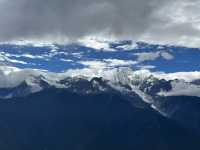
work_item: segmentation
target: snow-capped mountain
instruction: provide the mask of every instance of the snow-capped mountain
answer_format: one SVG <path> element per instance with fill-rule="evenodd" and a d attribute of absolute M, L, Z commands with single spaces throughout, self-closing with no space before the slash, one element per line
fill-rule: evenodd
<path fill-rule="evenodd" d="M 54 88 L 55 89 L 64 89 L 74 93 L 81 94 L 86 94 L 106 93 L 113 92 L 118 93 L 125 96 L 129 99 L 128 97 L 134 94 L 138 95 L 145 104 L 151 105 L 154 109 L 158 111 L 164 115 L 170 116 L 172 114 L 161 110 L 160 107 L 160 102 L 167 97 L 191 96 L 195 97 L 200 98 L 199 91 L 200 91 L 200 87 L 197 80 L 195 79 L 189 82 L 182 79 L 169 80 L 168 81 L 169 77 L 162 78 L 157 74 L 145 71 L 135 71 L 129 68 L 122 68 L 99 70 L 86 69 L 78 70 L 72 70 L 62 73 L 54 73 L 46 72 L 39 70 L 22 70 L 14 69 L 8 74 L 9 66 L 6 72 L 5 65 L 3 68 L 7 74 L 2 72 L 2 77 L 1 90 L 0 97 L 3 99 L 11 99 L 17 97 L 22 97 L 48 89 Z"/>
<path fill-rule="evenodd" d="M 32 150 L 39 149 L 57 149 L 62 150 L 69 149 L 73 149 L 77 150 L 82 149 L 92 150 L 97 149 L 114 149 L 118 150 L 125 149 L 145 149 L 159 150 L 163 148 L 175 150 L 179 149 L 186 150 L 190 148 L 199 149 L 200 126 L 200 72 L 198 67 L 199 63 L 200 50 L 196 48 L 188 48 L 175 46 L 150 44 L 139 42 L 135 43 L 131 41 L 116 41 L 112 42 L 91 40 L 91 41 L 80 41 L 80 43 L 63 45 L 55 44 L 51 44 L 9 43 L 0 45 L 0 114 L 1 118 L 0 125 L 1 134 L 0 139 L 0 149 L 17 149 L 24 150 L 28 149 Z M 189 58 L 188 54 L 192 55 L 192 59 Z"/>
<path fill-rule="evenodd" d="M 110 70 L 103 70 L 99 72 L 96 70 L 76 70 L 63 73 L 51 73 L 38 70 L 20 70 L 12 68 L 8 68 L 5 75 L 11 80 L 7 80 L 7 87 L 3 87 L 3 83 L 0 92 L 0 115 L 3 122 L 0 126 L 0 130 L 3 129 L 1 136 L 3 140 L 0 145 L 1 148 L 8 147 L 8 149 L 14 149 L 19 148 L 23 150 L 28 149 L 32 150 L 37 149 L 59 149 L 63 150 L 67 148 L 72 149 L 78 149 L 77 144 L 82 142 L 81 146 L 88 150 L 98 149 L 110 147 L 119 150 L 123 148 L 130 150 L 135 148 L 160 150 L 163 146 L 173 150 L 180 149 L 185 150 L 192 146 L 196 148 L 200 148 L 199 141 L 200 131 L 199 127 L 200 105 L 199 106 L 200 97 L 196 96 L 192 96 L 188 94 L 191 88 L 199 88 L 199 85 L 194 82 L 187 82 L 183 80 L 173 80 L 159 79 L 152 74 L 148 74 L 144 71 L 139 72 L 126 68 L 121 68 Z M 181 85 L 185 87 L 184 91 L 189 90 L 183 94 L 179 92 L 174 95 L 174 90 Z M 21 76 L 20 80 L 16 79 Z M 147 140 L 146 144 L 142 143 Z M 8 139 L 4 138 L 8 135 Z"/>

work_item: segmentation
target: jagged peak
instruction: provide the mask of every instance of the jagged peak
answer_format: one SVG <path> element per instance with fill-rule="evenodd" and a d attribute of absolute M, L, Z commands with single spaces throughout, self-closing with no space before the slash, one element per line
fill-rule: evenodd
<path fill-rule="evenodd" d="M 144 94 L 151 95 L 156 95 L 161 92 L 167 92 L 173 89 L 176 85 L 180 85 L 180 82 L 186 83 L 187 81 L 181 80 L 167 80 L 157 77 L 154 72 L 153 74 L 147 70 L 133 70 L 129 68 L 124 67 L 112 69 L 95 70 L 91 69 L 73 70 L 67 71 L 63 73 L 56 73 L 46 72 L 39 70 L 24 69 L 24 70 L 9 68 L 8 66 L 9 73 L 4 73 L 1 69 L 1 88 L 14 88 L 20 85 L 25 82 L 30 91 L 30 93 L 34 93 L 50 87 L 72 89 L 75 91 L 89 91 L 89 88 L 91 88 L 90 93 L 96 91 L 104 91 L 109 90 L 110 86 L 115 85 L 112 87 L 120 87 L 115 89 L 120 90 L 123 88 L 130 91 L 136 92 L 140 91 Z M 198 85 L 191 82 L 187 82 L 190 85 L 197 87 Z M 75 90 L 80 89 L 82 90 Z"/>

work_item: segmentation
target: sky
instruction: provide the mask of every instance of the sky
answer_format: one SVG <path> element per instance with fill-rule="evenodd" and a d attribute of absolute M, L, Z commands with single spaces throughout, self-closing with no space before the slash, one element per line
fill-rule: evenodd
<path fill-rule="evenodd" d="M 200 67 L 199 63 L 200 53 L 200 0 L 0 0 L 0 86 L 5 87 L 14 87 L 32 75 L 40 75 L 40 72 L 52 74 L 53 73 L 64 75 L 66 74 L 91 76 L 96 75 L 104 77 L 104 72 L 108 72 L 111 78 L 113 78 L 111 71 L 115 72 L 119 68 L 131 69 L 140 76 L 145 75 L 153 75 L 160 79 L 173 80 L 178 78 L 185 81 L 179 83 L 174 82 L 173 90 L 167 93 L 159 93 L 166 96 L 179 95 L 199 96 L 199 85 L 190 85 L 184 82 L 190 82 L 200 78 Z M 29 42 L 34 40 L 34 43 Z"/>
<path fill-rule="evenodd" d="M 135 41 L 143 41 L 176 45 L 181 45 L 193 47 L 200 47 L 200 0 L 120 0 L 103 0 L 99 1 L 95 0 L 11 0 L 13 1 L 5 0 L 0 0 L 0 41 L 2 42 L 22 40 L 34 40 L 58 42 L 78 40 L 87 37 L 96 37 L 110 39 L 131 39 Z"/>

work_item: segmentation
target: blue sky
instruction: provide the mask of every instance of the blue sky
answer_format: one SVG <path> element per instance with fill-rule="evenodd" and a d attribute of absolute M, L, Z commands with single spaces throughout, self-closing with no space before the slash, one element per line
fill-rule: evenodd
<path fill-rule="evenodd" d="M 147 69 L 152 71 L 173 72 L 181 72 L 196 71 L 200 71 L 200 49 L 194 48 L 178 47 L 174 46 L 156 45 L 139 42 L 135 43 L 131 41 L 116 41 L 112 42 L 100 41 L 95 41 L 95 44 L 85 45 L 85 43 L 68 44 L 64 45 L 53 44 L 40 46 L 28 45 L 4 44 L 0 44 L 0 59 L 2 63 L 6 63 L 16 67 L 23 68 L 27 68 L 42 69 L 54 72 L 62 72 L 69 69 L 77 69 L 91 67 L 109 68 L 120 67 L 130 67 L 134 69 Z"/>

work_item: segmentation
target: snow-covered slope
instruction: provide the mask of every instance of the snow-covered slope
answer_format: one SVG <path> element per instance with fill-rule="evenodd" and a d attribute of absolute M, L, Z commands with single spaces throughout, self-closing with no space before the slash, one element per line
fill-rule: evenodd
<path fill-rule="evenodd" d="M 54 73 L 40 70 L 26 69 L 17 69 L 17 68 L 2 66 L 4 67 L 0 67 L 0 99 L 4 101 L 11 101 L 17 99 L 29 100 L 33 96 L 44 95 L 42 94 L 51 91 L 53 93 L 59 91 L 81 96 L 83 104 L 85 97 L 92 96 L 94 95 L 94 101 L 97 99 L 98 95 L 107 95 L 121 97 L 135 108 L 147 110 L 150 108 L 155 111 L 155 110 L 162 116 L 175 120 L 184 127 L 199 134 L 200 134 L 200 128 L 195 124 L 199 124 L 198 116 L 200 116 L 199 106 L 200 98 L 200 86 L 196 75 L 194 79 L 190 78 L 190 82 L 187 78 L 184 81 L 185 74 L 176 79 L 170 80 L 171 74 L 165 76 L 145 70 L 135 71 L 129 68 L 101 69 L 85 69 L 71 70 L 61 73 Z M 192 119 L 184 119 L 184 116 L 186 116 Z M 55 93 L 57 97 L 55 99 L 59 98 L 59 94 Z M 71 99 L 71 97 L 66 97 L 66 99 Z M 42 99 L 44 97 L 38 97 Z"/>
<path fill-rule="evenodd" d="M 62 73 L 55 73 L 41 70 L 31 69 L 18 69 L 20 68 L 6 66 L 4 65 L 5 66 L 0 66 L 0 73 L 1 77 L 0 82 L 0 87 L 5 88 L 10 87 L 14 87 L 18 85 L 24 81 L 30 82 L 30 84 L 32 79 L 34 83 L 34 78 L 37 78 L 41 80 L 46 80 L 50 85 L 54 85 L 59 81 L 63 79 L 68 77 L 75 78 L 84 78 L 88 80 L 90 80 L 95 77 L 102 77 L 102 78 L 111 82 L 116 83 L 129 84 L 130 80 L 134 80 L 136 82 L 138 79 L 138 82 L 144 80 L 153 73 L 144 70 L 142 71 L 134 71 L 131 69 L 126 67 L 122 68 L 106 69 L 84 68 L 86 69 L 72 69 Z"/>
<path fill-rule="evenodd" d="M 129 68 L 102 69 L 87 69 L 69 70 L 65 72 L 61 73 L 56 73 L 48 72 L 40 70 L 26 69 L 20 69 L 12 67 L 0 66 L 0 89 L 12 89 L 20 86 L 23 84 L 27 85 L 25 87 L 29 88 L 29 92 L 25 94 L 21 91 L 21 95 L 25 95 L 31 93 L 35 93 L 50 87 L 61 88 L 67 88 L 72 87 L 76 85 L 77 88 L 82 85 L 77 81 L 84 80 L 88 82 L 93 81 L 94 78 L 101 78 L 104 83 L 104 87 L 98 87 L 99 89 L 103 89 L 109 86 L 119 91 L 127 90 L 132 91 L 143 97 L 144 101 L 149 102 L 149 104 L 152 100 L 151 96 L 179 96 L 179 95 L 200 97 L 199 93 L 200 89 L 199 85 L 194 83 L 198 82 L 197 81 L 197 75 L 194 79 L 190 78 L 191 81 L 183 80 L 184 76 L 179 76 L 179 79 L 169 80 L 171 74 L 163 76 L 158 73 L 153 73 L 146 70 L 135 71 Z M 92 86 L 101 86 L 97 84 L 99 83 L 92 82 Z M 82 89 L 83 90 L 89 87 L 83 86 Z M 7 98 L 11 97 L 3 95 Z M 9 95 L 13 95 L 11 92 Z M 2 99 L 4 97 L 1 95 Z M 79 92 L 79 90 L 76 91 Z"/>

